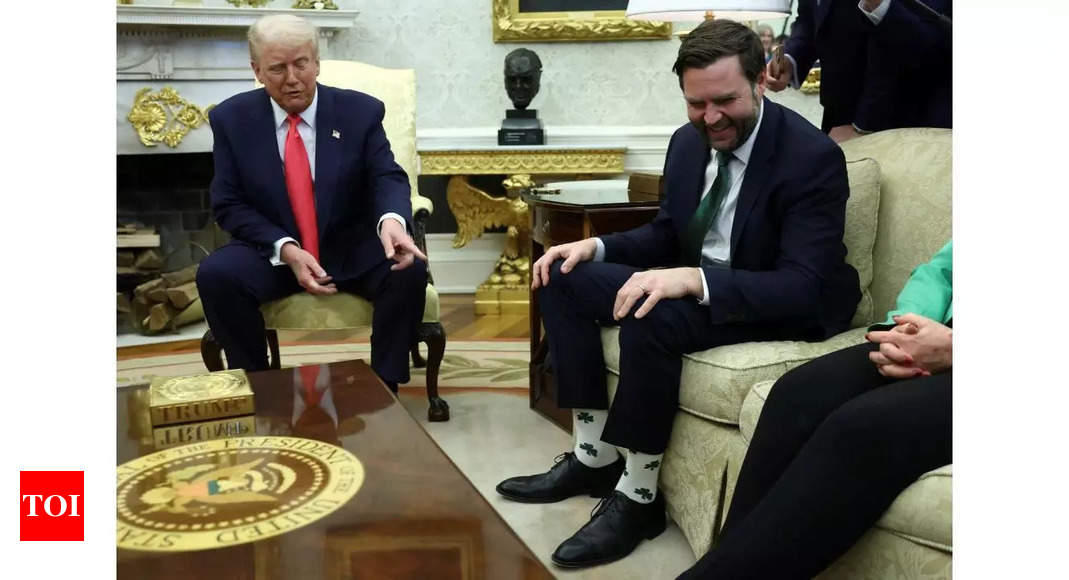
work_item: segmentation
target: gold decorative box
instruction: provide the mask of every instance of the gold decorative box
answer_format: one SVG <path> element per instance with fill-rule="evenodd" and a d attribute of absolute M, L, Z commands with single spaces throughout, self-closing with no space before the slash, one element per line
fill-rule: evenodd
<path fill-rule="evenodd" d="M 236 369 L 191 376 L 159 378 L 153 380 L 150 386 L 150 416 L 153 427 L 254 414 L 253 392 L 244 370 Z"/>

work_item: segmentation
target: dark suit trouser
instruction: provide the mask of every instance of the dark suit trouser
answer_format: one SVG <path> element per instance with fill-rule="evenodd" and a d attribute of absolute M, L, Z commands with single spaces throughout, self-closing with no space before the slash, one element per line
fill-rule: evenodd
<path fill-rule="evenodd" d="M 711 322 L 708 309 L 692 297 L 661 300 L 642 320 L 630 315 L 616 323 L 612 311 L 617 291 L 638 268 L 606 262 L 582 262 L 567 274 L 561 274 L 558 261 L 552 265 L 549 285 L 537 290 L 540 309 L 546 331 L 558 389 L 558 405 L 562 408 L 609 409 L 605 369 L 600 332 L 602 326 L 619 324 L 620 380 L 602 437 L 603 441 L 640 452 L 658 454 L 666 449 L 678 405 L 682 355 L 722 345 L 775 338 L 779 332 L 754 325 L 736 324 L 717 325 Z"/>
<path fill-rule="evenodd" d="M 879 375 L 867 354 L 878 346 L 866 343 L 822 356 L 787 373 L 774 385 L 763 408 L 738 479 L 719 545 L 706 554 L 684 578 L 811 578 L 832 563 L 877 521 L 901 491 L 926 472 L 951 463 L 952 372 L 900 381 Z"/>
<path fill-rule="evenodd" d="M 202 261 L 197 273 L 197 284 L 209 326 L 225 352 L 229 368 L 241 368 L 251 371 L 268 369 L 264 321 L 259 305 L 305 290 L 298 284 L 289 266 L 273 266 L 253 248 L 240 242 L 231 242 L 214 252 Z M 371 342 L 372 367 L 384 381 L 402 383 L 409 381 L 408 353 L 414 341 L 416 330 L 423 314 L 427 279 L 426 263 L 418 259 L 408 268 L 396 272 L 389 269 L 395 262 L 385 259 L 355 279 L 334 281 L 339 290 L 352 293 L 371 301 L 374 305 Z"/>

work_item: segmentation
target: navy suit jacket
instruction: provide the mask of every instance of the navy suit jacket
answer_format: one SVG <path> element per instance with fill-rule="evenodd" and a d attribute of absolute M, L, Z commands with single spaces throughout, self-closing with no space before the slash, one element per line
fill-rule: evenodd
<path fill-rule="evenodd" d="M 861 11 L 856 0 L 801 0 L 785 50 L 795 61 L 799 78 L 803 80 L 816 60 L 821 62 L 821 84 L 820 97 L 824 110 L 823 129 L 851 123 L 864 130 L 875 131 L 899 127 L 927 126 L 950 127 L 950 37 L 905 4 L 904 0 L 892 0 L 888 12 L 877 27 Z M 951 0 L 923 0 L 924 4 L 945 15 L 950 15 Z"/>
<path fill-rule="evenodd" d="M 320 265 L 337 281 L 353 279 L 385 259 L 376 224 L 383 213 L 395 212 L 411 224 L 410 186 L 406 173 L 395 161 L 382 125 L 385 109 L 382 102 L 366 94 L 317 84 L 315 197 L 320 249 Z M 262 88 L 229 97 L 208 114 L 214 137 L 214 175 L 210 188 L 212 210 L 218 224 L 238 242 L 254 247 L 266 258 L 272 254 L 274 241 L 287 236 L 300 240 L 285 183 L 283 162 L 279 154 L 271 98 Z"/>
<path fill-rule="evenodd" d="M 846 203 L 849 191 L 843 152 L 835 143 L 796 113 L 765 99 L 763 116 L 739 194 L 731 233 L 730 268 L 703 267 L 710 294 L 709 315 L 714 324 L 743 323 L 762 325 L 785 337 L 818 341 L 847 329 L 860 298 L 858 274 L 845 260 L 847 250 L 843 242 Z M 705 171 L 711 151 L 698 130 L 689 124 L 678 129 L 670 140 L 664 170 L 664 197 L 655 220 L 630 231 L 601 237 L 605 246 L 605 260 L 644 268 L 681 265 L 679 236 L 696 211 L 703 189 Z"/>

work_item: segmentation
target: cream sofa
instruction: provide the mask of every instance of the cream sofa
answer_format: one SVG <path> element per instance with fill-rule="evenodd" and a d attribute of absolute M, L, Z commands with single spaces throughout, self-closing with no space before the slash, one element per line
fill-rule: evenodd
<path fill-rule="evenodd" d="M 864 294 L 851 329 L 822 343 L 790 342 L 750 343 L 721 347 L 686 355 L 682 368 L 680 408 L 660 475 L 669 513 L 685 534 L 697 558 L 709 549 L 723 471 L 727 467 L 726 513 L 737 476 L 767 393 L 775 380 L 786 371 L 825 353 L 862 342 L 866 326 L 889 310 L 914 266 L 928 260 L 951 236 L 951 130 L 939 129 L 903 129 L 876 133 L 844 143 L 851 189 L 845 236 L 849 262 L 858 269 Z M 927 473 L 901 493 L 881 519 L 852 548 L 822 574 L 821 578 L 948 578 L 951 574 L 951 465 Z M 618 328 L 603 330 L 603 345 L 610 393 L 617 385 L 619 364 Z"/>

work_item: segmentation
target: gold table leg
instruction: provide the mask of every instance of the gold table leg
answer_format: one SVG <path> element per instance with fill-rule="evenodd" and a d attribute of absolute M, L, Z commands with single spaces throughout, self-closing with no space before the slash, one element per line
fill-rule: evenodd
<path fill-rule="evenodd" d="M 447 187 L 447 200 L 458 224 L 458 231 L 452 244 L 456 248 L 464 247 L 470 239 L 480 237 L 485 228 L 507 226 L 506 245 L 493 270 L 486 280 L 475 291 L 475 314 L 527 314 L 529 306 L 530 268 L 530 241 L 529 207 L 518 195 L 533 184 L 530 175 L 518 174 L 505 179 L 503 183 L 508 194 L 505 198 L 494 197 L 470 185 L 465 176 L 452 176 Z"/>

